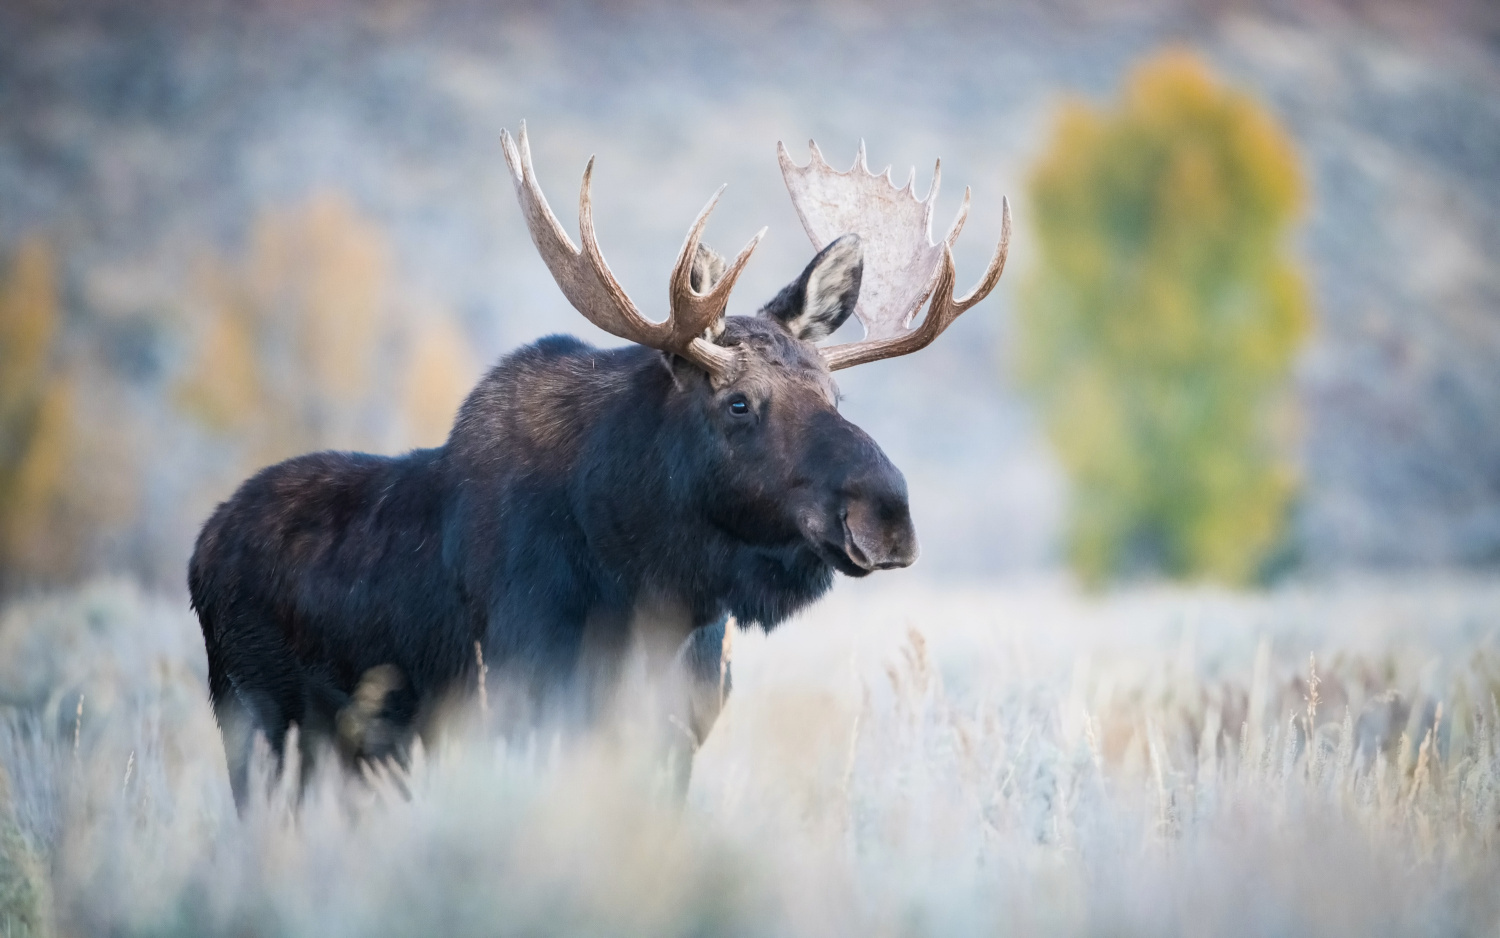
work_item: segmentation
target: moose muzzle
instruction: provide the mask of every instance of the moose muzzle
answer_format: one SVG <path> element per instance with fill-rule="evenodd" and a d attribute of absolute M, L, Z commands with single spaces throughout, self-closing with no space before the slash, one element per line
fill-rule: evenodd
<path fill-rule="evenodd" d="M 852 563 L 866 572 L 910 566 L 918 557 L 918 545 L 904 492 L 888 491 L 873 495 L 862 495 L 847 501 L 842 516 L 843 552 Z"/>
<path fill-rule="evenodd" d="M 901 473 L 869 435 L 834 412 L 819 414 L 812 437 L 818 442 L 806 452 L 810 476 L 822 476 L 823 495 L 817 508 L 800 514 L 803 534 L 825 560 L 845 575 L 861 577 L 875 571 L 910 566 L 918 556 L 917 540 L 909 509 L 906 483 Z"/>

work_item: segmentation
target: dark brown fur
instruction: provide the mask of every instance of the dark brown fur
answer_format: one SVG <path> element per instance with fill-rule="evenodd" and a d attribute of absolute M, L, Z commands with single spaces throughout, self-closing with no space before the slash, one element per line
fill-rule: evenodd
<path fill-rule="evenodd" d="M 835 570 L 854 576 L 912 562 L 916 549 L 902 477 L 870 438 L 838 415 L 833 380 L 807 336 L 822 337 L 850 314 L 858 288 L 858 256 L 829 248 L 756 318 L 728 318 L 717 342 L 739 351 L 737 373 L 714 379 L 685 361 L 637 346 L 602 351 L 567 337 L 549 337 L 502 360 L 470 394 L 444 447 L 393 457 L 321 452 L 289 460 L 251 477 L 205 524 L 189 567 L 189 585 L 207 645 L 212 700 L 225 733 L 236 797 L 245 798 L 248 738 L 261 731 L 279 753 L 294 722 L 308 739 L 336 736 L 339 718 L 367 720 L 378 708 L 382 726 L 412 726 L 455 689 L 476 686 L 476 641 L 497 687 L 524 687 L 528 698 L 588 717 L 610 698 L 599 690 L 633 642 L 663 661 L 697 629 L 720 627 L 728 614 L 769 629 L 828 590 Z M 353 698 L 363 678 L 380 674 L 383 702 Z M 822 263 L 822 281 L 837 293 L 808 296 L 807 283 Z"/>

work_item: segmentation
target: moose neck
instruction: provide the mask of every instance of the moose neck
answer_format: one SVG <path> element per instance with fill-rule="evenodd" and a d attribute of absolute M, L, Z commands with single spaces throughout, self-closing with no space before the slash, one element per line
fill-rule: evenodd
<path fill-rule="evenodd" d="M 601 350 L 569 337 L 549 337 L 504 359 L 483 380 L 462 407 L 444 455 L 464 546 L 460 560 L 466 578 L 490 577 L 514 562 L 516 553 L 534 549 L 518 525 L 518 511 L 545 512 L 545 528 L 574 546 L 566 559 L 591 607 L 622 615 L 642 603 L 669 603 L 685 609 L 692 625 L 703 625 L 727 613 L 770 627 L 823 594 L 831 584 L 832 569 L 801 543 L 750 544 L 712 521 L 708 508 L 717 494 L 716 446 L 701 409 L 707 404 L 679 382 L 656 351 L 639 346 Z M 504 501 L 518 491 L 530 493 L 524 506 Z"/>

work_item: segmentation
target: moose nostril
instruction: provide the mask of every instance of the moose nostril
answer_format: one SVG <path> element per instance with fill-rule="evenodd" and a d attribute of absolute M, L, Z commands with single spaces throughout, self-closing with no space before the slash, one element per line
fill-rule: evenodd
<path fill-rule="evenodd" d="M 841 509 L 845 539 L 845 552 L 854 563 L 867 570 L 890 569 L 908 566 L 916 559 L 917 552 L 915 535 L 904 499 L 875 498 L 857 499 L 846 502 Z"/>

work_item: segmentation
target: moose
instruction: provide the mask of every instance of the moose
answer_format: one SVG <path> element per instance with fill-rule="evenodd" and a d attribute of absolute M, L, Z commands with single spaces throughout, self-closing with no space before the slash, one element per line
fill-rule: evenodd
<path fill-rule="evenodd" d="M 443 702 L 486 682 L 522 688 L 521 698 L 597 719 L 631 649 L 645 649 L 654 674 L 686 670 L 685 694 L 701 703 L 704 684 L 722 687 L 716 644 L 732 622 L 770 629 L 829 590 L 836 572 L 855 578 L 914 563 L 918 549 L 904 478 L 872 438 L 840 415 L 833 371 L 919 351 L 993 290 L 1004 268 L 1010 235 L 1009 203 L 1002 202 L 1002 235 L 987 269 L 971 293 L 955 298 L 952 247 L 968 215 L 969 191 L 948 233 L 934 244 L 930 228 L 942 163 L 925 198 L 868 169 L 863 142 L 851 170 L 834 172 L 813 142 L 810 162 L 801 167 L 777 144 L 784 179 L 816 254 L 804 271 L 752 316 L 725 316 L 728 298 L 765 228 L 730 263 L 699 241 L 722 186 L 693 222 L 670 275 L 667 319 L 645 318 L 606 265 L 592 223 L 590 158 L 581 183 L 578 248 L 565 232 L 539 189 L 524 123 L 517 139 L 502 133 L 503 151 L 531 237 L 563 295 L 589 322 L 632 345 L 602 350 L 568 336 L 546 337 L 501 359 L 466 398 L 444 445 L 393 457 L 328 451 L 288 459 L 249 478 L 204 524 L 189 564 L 188 583 L 206 645 L 211 703 L 222 731 L 234 797 L 244 806 L 253 738 L 261 733 L 279 759 L 294 724 L 303 743 L 336 743 L 351 708 L 375 709 L 399 733 L 420 733 Z M 353 760 L 378 757 L 389 733 L 360 736 L 343 750 Z M 696 743 L 708 734 L 717 706 L 681 708 Z M 862 340 L 819 348 L 853 313 L 865 326 Z M 370 675 L 381 677 L 371 705 Z"/>

